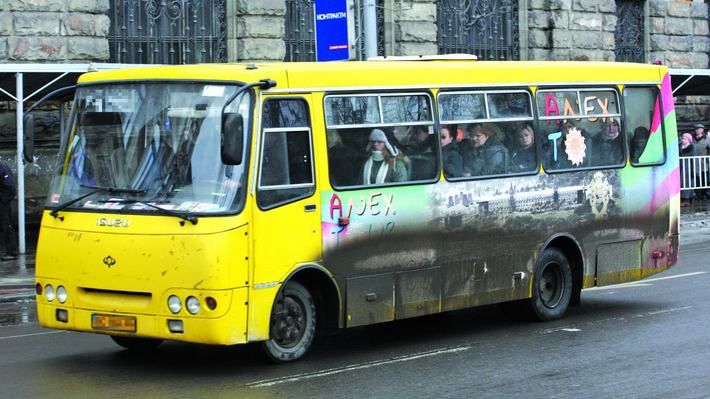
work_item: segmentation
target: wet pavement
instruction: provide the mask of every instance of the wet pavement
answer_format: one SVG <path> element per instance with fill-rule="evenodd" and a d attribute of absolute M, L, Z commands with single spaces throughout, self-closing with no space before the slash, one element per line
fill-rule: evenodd
<path fill-rule="evenodd" d="M 35 302 L 34 276 L 35 266 L 35 258 L 34 253 L 27 253 L 29 254 L 19 255 L 16 260 L 0 261 L 0 326 L 24 324 L 37 321 Z"/>
<path fill-rule="evenodd" d="M 35 253 L 26 253 L 28 254 L 18 255 L 17 259 L 6 261 L 0 261 L 0 304 L 5 303 L 21 301 L 30 299 L 33 300 L 34 296 L 34 283 Z"/>

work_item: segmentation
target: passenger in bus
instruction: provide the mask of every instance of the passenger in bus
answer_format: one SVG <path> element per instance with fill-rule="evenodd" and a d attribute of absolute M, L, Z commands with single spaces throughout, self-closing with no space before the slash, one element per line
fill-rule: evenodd
<path fill-rule="evenodd" d="M 440 140 L 442 152 L 443 168 L 445 177 L 452 178 L 461 177 L 463 173 L 463 161 L 459 152 L 457 144 L 451 132 L 451 129 L 447 127 L 442 127 L 440 130 Z"/>
<path fill-rule="evenodd" d="M 592 144 L 586 132 L 570 121 L 565 121 L 562 125 L 560 131 L 555 130 L 549 131 L 542 139 L 541 145 L 543 150 L 544 158 L 543 157 L 545 169 L 570 169 L 574 167 L 585 166 L 589 165 L 589 156 Z M 576 146 L 568 150 L 566 142 L 571 140 Z M 575 137 L 568 137 L 572 133 Z M 585 146 L 581 146 L 582 142 Z M 582 140 L 579 140 L 580 136 Z"/>
<path fill-rule="evenodd" d="M 81 186 L 92 186 L 96 185 L 95 172 L 92 162 L 87 155 L 85 151 L 87 144 L 86 136 L 80 135 L 76 135 L 72 142 L 70 160 L 66 176 L 74 178 L 68 182 L 67 191 L 78 192 L 81 190 Z"/>
<path fill-rule="evenodd" d="M 94 169 L 91 161 L 84 151 L 76 151 L 71 154 L 71 158 L 67 175 L 73 177 L 78 184 L 92 186 L 96 184 L 94 177 Z"/>
<path fill-rule="evenodd" d="M 363 184 L 368 185 L 408 181 L 408 176 L 406 166 L 397 148 L 391 145 L 383 130 L 377 129 L 373 129 L 370 133 L 367 148 L 369 155 L 363 166 Z"/>
<path fill-rule="evenodd" d="M 328 148 L 329 172 L 332 185 L 337 187 L 346 186 L 350 186 L 359 184 L 356 171 L 356 166 L 361 164 L 362 158 L 352 147 L 344 144 L 340 132 L 336 130 L 328 130 L 327 134 Z"/>
<path fill-rule="evenodd" d="M 594 166 L 617 165 L 623 162 L 624 156 L 622 137 L 620 134 L 620 128 L 618 120 L 614 119 L 610 119 L 604 126 L 602 130 L 592 140 L 592 151 L 587 153 L 592 153 L 592 163 Z"/>
<path fill-rule="evenodd" d="M 644 126 L 640 126 L 635 129 L 631 140 L 630 147 L 630 157 L 632 163 L 638 163 L 643 152 L 644 151 L 648 141 L 650 133 L 648 129 Z"/>
<path fill-rule="evenodd" d="M 411 132 L 402 151 L 408 155 L 410 166 L 410 176 L 411 180 L 427 180 L 431 179 L 435 176 L 436 168 L 436 157 L 433 150 L 434 146 L 434 135 L 429 133 L 429 126 L 416 126 Z"/>
<path fill-rule="evenodd" d="M 471 125 L 468 130 L 470 137 L 470 143 L 462 148 L 463 168 L 463 176 L 477 176 L 502 174 L 506 172 L 507 152 L 506 148 L 493 135 L 493 131 L 489 125 L 485 124 Z"/>
<path fill-rule="evenodd" d="M 534 132 L 532 128 L 529 124 L 523 124 L 518 129 L 516 134 L 517 142 L 517 147 L 510 160 L 510 169 L 511 173 L 515 173 L 533 170 L 537 165 L 537 159 L 534 141 Z"/>

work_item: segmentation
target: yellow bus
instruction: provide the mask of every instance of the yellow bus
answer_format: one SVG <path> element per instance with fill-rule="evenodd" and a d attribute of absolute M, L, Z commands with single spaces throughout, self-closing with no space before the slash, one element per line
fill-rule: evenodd
<path fill-rule="evenodd" d="M 166 339 L 224 346 L 261 341 L 268 357 L 279 363 L 303 357 L 320 331 L 366 325 L 495 303 L 534 320 L 561 318 L 570 305 L 578 305 L 584 288 L 638 280 L 673 266 L 678 256 L 679 185 L 677 135 L 668 71 L 663 66 L 588 62 L 483 62 L 468 60 L 399 61 L 168 66 L 86 73 L 80 79 L 42 221 L 36 259 L 37 314 L 43 327 L 107 334 L 118 344 L 129 349 L 150 349 Z"/>

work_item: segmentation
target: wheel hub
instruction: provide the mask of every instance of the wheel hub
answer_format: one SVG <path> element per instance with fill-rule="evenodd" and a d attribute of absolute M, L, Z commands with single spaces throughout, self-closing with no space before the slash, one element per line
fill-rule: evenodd
<path fill-rule="evenodd" d="M 284 298 L 281 311 L 279 312 L 275 321 L 275 329 L 274 340 L 281 346 L 286 348 L 295 346 L 302 338 L 305 332 L 306 322 L 304 315 L 305 314 L 303 306 L 291 297 Z"/>
<path fill-rule="evenodd" d="M 564 279 L 562 274 L 562 270 L 560 265 L 556 263 L 548 263 L 544 268 L 541 274 L 541 278 L 539 286 L 539 296 L 543 305 L 549 308 L 555 308 L 560 302 L 563 296 L 564 290 Z"/>

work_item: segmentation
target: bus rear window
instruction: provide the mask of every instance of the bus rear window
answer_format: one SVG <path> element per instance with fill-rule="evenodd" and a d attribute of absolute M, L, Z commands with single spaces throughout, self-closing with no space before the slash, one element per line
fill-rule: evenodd
<path fill-rule="evenodd" d="M 629 147 L 630 159 L 633 166 L 660 164 L 665 161 L 664 134 L 662 127 L 662 113 L 659 93 L 656 87 L 626 87 L 623 93 L 624 103 L 625 130 Z"/>

